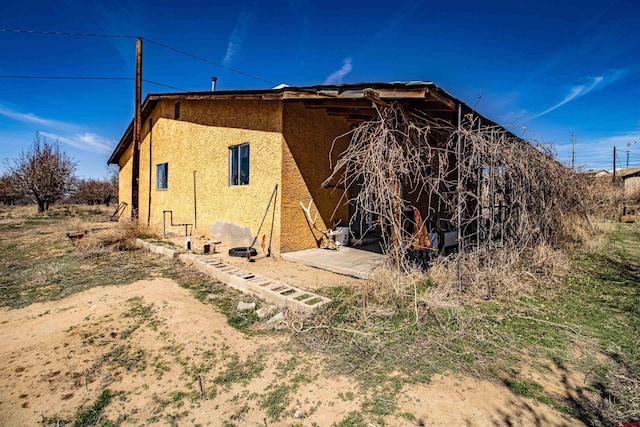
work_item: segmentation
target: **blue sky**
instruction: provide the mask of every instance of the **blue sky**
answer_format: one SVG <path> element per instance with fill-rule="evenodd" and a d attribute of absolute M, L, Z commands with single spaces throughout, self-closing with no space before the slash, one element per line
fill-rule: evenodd
<path fill-rule="evenodd" d="M 576 133 L 576 164 L 588 168 L 612 168 L 612 147 L 617 146 L 619 164 L 626 165 L 628 149 L 630 166 L 640 166 L 640 2 L 635 0 L 601 1 L 539 1 L 534 3 L 510 1 L 326 1 L 294 0 L 272 1 L 112 1 L 90 0 L 4 2 L 0 9 L 0 29 L 9 29 L 139 36 L 190 53 L 226 67 L 222 68 L 144 41 L 143 79 L 190 91 L 209 90 L 211 76 L 218 76 L 218 89 L 266 89 L 281 83 L 292 85 L 422 80 L 431 81 L 493 120 L 534 141 L 555 143 L 559 160 L 570 161 L 572 131 Z M 67 80 L 6 78 L 12 76 L 102 77 L 133 78 L 135 67 L 135 39 L 125 38 L 79 37 L 0 32 L 0 159 L 12 158 L 30 145 L 36 132 L 60 143 L 60 147 L 78 161 L 78 174 L 83 177 L 105 177 L 107 160 L 133 116 L 133 80 Z M 142 94 L 178 91 L 145 81 Z M 229 68 L 260 78 L 248 77 Z"/>

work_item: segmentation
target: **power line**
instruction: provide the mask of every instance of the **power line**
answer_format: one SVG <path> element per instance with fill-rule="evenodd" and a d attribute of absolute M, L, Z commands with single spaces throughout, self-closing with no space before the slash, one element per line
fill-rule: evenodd
<path fill-rule="evenodd" d="M 175 48 L 148 38 L 129 35 L 105 34 L 88 33 L 68 32 L 46 31 L 15 29 L 0 29 L 0 32 L 9 33 L 45 35 L 56 35 L 67 36 L 90 37 L 113 38 L 135 39 L 139 38 L 150 43 L 166 49 L 192 58 L 229 71 L 240 75 L 266 83 L 272 85 L 277 84 L 262 78 L 224 65 L 185 51 Z"/>
<path fill-rule="evenodd" d="M 134 80 L 130 77 L 100 77 L 78 76 L 43 76 L 21 75 L 0 75 L 0 79 L 39 79 L 62 80 Z"/>
<path fill-rule="evenodd" d="M 188 90 L 183 89 L 169 85 L 149 80 L 143 79 L 142 80 L 143 82 L 152 84 L 168 88 L 184 92 L 188 92 Z M 134 80 L 132 77 L 131 80 Z"/>
<path fill-rule="evenodd" d="M 33 34 L 38 35 L 55 35 L 72 36 L 91 37 L 114 38 L 118 38 L 135 39 L 139 37 L 127 35 L 103 34 L 86 33 L 68 32 L 46 31 L 29 30 L 17 29 L 0 29 L 0 32 L 9 33 Z"/>
<path fill-rule="evenodd" d="M 113 77 L 91 76 L 44 76 L 22 75 L 0 75 L 0 79 L 31 79 L 54 80 L 92 80 L 131 81 L 136 79 L 130 77 Z M 187 90 L 173 86 L 150 80 L 143 79 L 142 81 L 148 83 L 184 92 L 188 92 Z"/>
<path fill-rule="evenodd" d="M 229 67 L 207 59 L 176 48 L 171 47 L 162 43 L 143 37 L 142 39 L 150 43 L 169 50 L 201 61 L 218 67 L 253 79 L 255 79 L 271 85 L 275 85 L 276 83 L 269 81 L 264 79 L 236 69 Z"/>

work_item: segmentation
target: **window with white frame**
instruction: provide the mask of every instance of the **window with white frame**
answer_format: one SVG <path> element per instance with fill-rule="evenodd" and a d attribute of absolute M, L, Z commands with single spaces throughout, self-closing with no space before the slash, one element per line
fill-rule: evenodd
<path fill-rule="evenodd" d="M 249 184 L 249 143 L 245 143 L 245 144 L 229 147 L 229 186 L 241 186 Z"/>
<path fill-rule="evenodd" d="M 168 162 L 157 164 L 156 179 L 156 190 L 164 190 L 168 189 Z"/>

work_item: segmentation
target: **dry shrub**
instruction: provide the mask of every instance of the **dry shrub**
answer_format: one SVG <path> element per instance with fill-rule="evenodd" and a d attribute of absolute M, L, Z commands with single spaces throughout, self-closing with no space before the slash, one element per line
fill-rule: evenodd
<path fill-rule="evenodd" d="M 373 277 L 356 285 L 353 289 L 355 296 L 352 303 L 360 306 L 360 314 L 362 318 L 384 318 L 405 310 L 415 311 L 418 316 L 424 312 L 431 312 L 441 308 L 450 308 L 460 306 L 462 299 L 457 290 L 457 284 L 454 273 L 447 268 L 444 263 L 437 263 L 427 273 L 417 267 L 402 271 L 396 266 L 390 263 L 386 263 L 376 269 Z"/>
<path fill-rule="evenodd" d="M 596 223 L 595 228 L 596 232 L 588 239 L 584 241 L 582 247 L 590 251 L 598 251 L 603 249 L 607 244 L 608 240 L 606 236 L 606 232 L 610 230 L 612 223 Z"/>
<path fill-rule="evenodd" d="M 106 251 L 118 251 L 131 250 L 135 248 L 135 242 L 137 237 L 150 234 L 148 227 L 142 225 L 135 221 L 127 220 L 121 220 L 116 226 L 104 229 L 97 229 L 93 232 L 89 232 L 84 238 L 80 239 L 76 245 L 79 249 L 88 255 Z"/>
<path fill-rule="evenodd" d="M 501 249 L 495 249 L 482 253 L 464 253 L 458 257 L 448 258 L 441 261 L 435 277 L 430 276 L 436 285 L 453 292 L 460 292 L 465 300 L 482 300 L 494 298 L 495 296 L 509 292 L 522 292 L 524 284 L 519 281 L 515 273 L 516 255 L 513 251 Z"/>
<path fill-rule="evenodd" d="M 404 214 L 414 208 L 421 212 L 429 231 L 444 230 L 448 224 L 461 231 L 461 254 L 465 276 L 478 277 L 486 266 L 493 272 L 508 273 L 511 266 L 521 261 L 517 255 L 523 250 L 530 250 L 540 244 L 549 244 L 556 247 L 582 240 L 589 229 L 576 173 L 555 160 L 552 146 L 530 143 L 470 113 L 464 116 L 458 124 L 430 117 L 405 105 L 396 103 L 383 107 L 377 107 L 378 117 L 361 124 L 344 136 L 350 137 L 348 148 L 341 154 L 325 184 L 329 185 L 337 181 L 344 190 L 344 196 L 355 209 L 351 222 L 366 218 L 372 219 L 374 228 L 381 231 L 385 250 L 392 265 L 398 266 L 399 270 L 410 271 L 413 266 L 405 254 L 416 245 L 414 233 L 420 222 Z M 397 294 L 398 285 L 390 282 Z"/>
<path fill-rule="evenodd" d="M 401 305 L 407 301 L 412 301 L 417 288 L 422 288 L 428 280 L 424 272 L 417 269 L 401 270 L 397 266 L 390 263 L 385 263 L 376 269 L 372 278 L 357 287 L 358 291 L 363 295 L 378 303 L 388 305 Z"/>
<path fill-rule="evenodd" d="M 458 292 L 458 285 L 456 272 L 449 268 L 445 262 L 437 262 L 428 272 L 427 277 L 430 282 L 431 286 L 418 296 L 417 302 L 419 306 L 430 312 L 434 312 L 440 309 L 457 307 L 461 305 L 463 295 Z"/>
<path fill-rule="evenodd" d="M 590 412 L 597 415 L 604 425 L 625 425 L 625 423 L 620 423 L 619 420 L 640 420 L 640 380 L 640 367 L 624 363 L 605 365 L 606 369 L 593 369 L 587 373 L 585 378 L 600 388 L 606 389 L 606 393 L 600 394 L 600 399 L 594 400 L 584 399 L 582 403 Z M 618 354 L 620 348 L 611 348 L 607 349 L 614 354 Z"/>
<path fill-rule="evenodd" d="M 580 186 L 581 192 L 585 206 L 589 213 L 594 217 L 600 219 L 616 220 L 622 211 L 622 207 L 625 201 L 624 189 L 618 185 L 614 185 L 613 181 L 609 177 L 597 178 L 580 177 Z"/>
<path fill-rule="evenodd" d="M 427 277 L 436 286 L 429 294 L 434 299 L 433 304 L 440 305 L 454 304 L 464 301 L 488 300 L 497 297 L 518 297 L 524 294 L 543 293 L 561 282 L 568 272 L 569 258 L 563 251 L 544 243 L 528 249 L 500 248 L 484 252 L 465 253 L 458 257 L 445 258 L 435 263 L 428 272 Z"/>
<path fill-rule="evenodd" d="M 569 214 L 562 217 L 562 239 L 563 244 L 562 246 L 567 247 L 571 245 L 581 245 L 590 240 L 597 234 L 597 229 L 593 222 L 589 223 L 585 216 L 574 213 L 573 214 Z"/>

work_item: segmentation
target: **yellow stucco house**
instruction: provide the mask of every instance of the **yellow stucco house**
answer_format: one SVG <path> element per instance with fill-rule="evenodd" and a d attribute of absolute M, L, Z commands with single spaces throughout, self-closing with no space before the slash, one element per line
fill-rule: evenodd
<path fill-rule="evenodd" d="M 318 226 L 326 227 L 338 222 L 349 224 L 350 207 L 341 200 L 343 190 L 322 186 L 338 156 L 347 146 L 348 138 L 336 138 L 348 132 L 355 125 L 375 117 L 374 102 L 404 101 L 434 116 L 454 122 L 460 102 L 430 82 L 376 83 L 303 87 L 280 87 L 276 89 L 157 94 L 148 95 L 142 106 L 140 145 L 135 148 L 132 122 L 107 162 L 119 165 L 119 201 L 128 203 L 126 216 L 137 216 L 140 222 L 159 228 L 164 224 L 174 232 L 185 232 L 185 227 L 170 227 L 170 223 L 191 224 L 194 234 L 228 233 L 228 236 L 211 236 L 235 244 L 250 243 L 264 218 L 265 222 L 260 234 L 272 235 L 271 249 L 274 254 L 315 247 L 318 243 L 299 203 L 313 201 L 313 210 L 319 212 Z M 274 210 L 265 213 L 276 185 L 278 189 Z"/>

